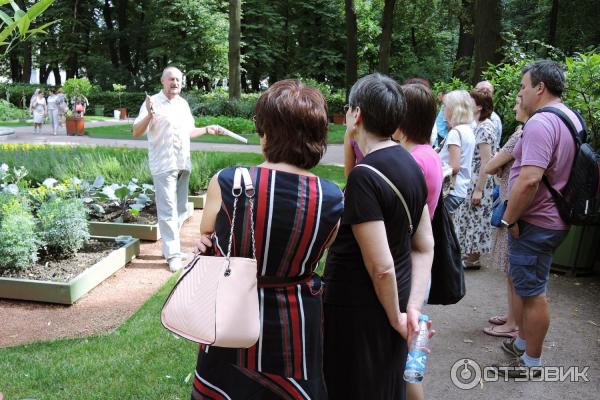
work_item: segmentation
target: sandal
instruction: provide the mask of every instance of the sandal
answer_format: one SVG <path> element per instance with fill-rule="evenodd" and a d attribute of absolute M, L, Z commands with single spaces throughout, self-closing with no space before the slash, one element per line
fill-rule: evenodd
<path fill-rule="evenodd" d="M 481 264 L 479 259 L 477 260 L 472 262 L 467 260 L 463 261 L 463 265 L 465 270 L 470 269 L 474 270 L 478 270 L 481 268 Z"/>
<path fill-rule="evenodd" d="M 490 318 L 489 318 L 488 322 L 495 325 L 502 325 L 506 323 L 507 321 L 507 319 L 505 315 L 499 316 L 501 315 L 497 315 Z"/>
<path fill-rule="evenodd" d="M 497 330 L 495 329 L 499 326 L 497 325 L 492 325 L 494 326 L 484 327 L 483 332 L 491 336 L 502 337 L 512 338 L 516 338 L 518 336 L 519 330 L 517 329 L 513 329 L 509 331 L 503 332 Z"/>

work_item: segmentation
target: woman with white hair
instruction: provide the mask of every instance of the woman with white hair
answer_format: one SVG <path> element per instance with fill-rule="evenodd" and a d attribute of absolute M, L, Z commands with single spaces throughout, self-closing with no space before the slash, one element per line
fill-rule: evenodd
<path fill-rule="evenodd" d="M 452 169 L 454 183 L 451 192 L 444 198 L 444 203 L 449 213 L 453 215 L 467 196 L 467 191 L 471 181 L 472 169 L 472 162 L 475 146 L 475 138 L 472 126 L 474 119 L 475 104 L 469 93 L 464 90 L 455 90 L 446 94 L 443 101 L 444 107 L 444 114 L 450 130 L 443 144 L 440 152 L 440 156 L 443 162 L 449 164 Z"/>

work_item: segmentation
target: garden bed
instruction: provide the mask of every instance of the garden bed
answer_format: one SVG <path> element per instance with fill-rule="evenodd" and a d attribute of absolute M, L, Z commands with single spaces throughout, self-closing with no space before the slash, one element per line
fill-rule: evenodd
<path fill-rule="evenodd" d="M 198 193 L 193 195 L 189 195 L 188 197 L 188 201 L 193 203 L 194 207 L 194 209 L 203 209 L 206 201 L 206 191 L 202 191 Z"/>
<path fill-rule="evenodd" d="M 110 236 L 129 235 L 142 240 L 158 241 L 161 237 L 158 223 L 126 223 L 89 221 L 89 228 L 90 234 L 100 236 Z M 188 210 L 186 218 L 186 221 L 192 216 L 194 208 L 194 203 L 189 202 L 187 206 Z"/>
<path fill-rule="evenodd" d="M 122 247 L 115 243 L 113 237 L 95 237 L 91 238 L 87 245 L 75 256 L 70 259 L 62 260 L 42 260 L 37 264 L 18 272 L 5 270 L 0 272 L 0 297 L 10 299 L 25 300 L 67 304 L 72 304 L 85 294 L 109 277 L 139 254 L 139 240 L 134 239 Z"/>

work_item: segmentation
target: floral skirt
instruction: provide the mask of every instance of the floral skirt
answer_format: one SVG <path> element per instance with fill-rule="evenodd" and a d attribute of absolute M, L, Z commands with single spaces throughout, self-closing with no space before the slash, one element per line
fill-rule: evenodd
<path fill-rule="evenodd" d="M 469 188 L 465 200 L 460 206 L 455 215 L 454 221 L 456 230 L 462 253 L 464 255 L 475 253 L 481 254 L 490 252 L 491 246 L 492 227 L 490 223 L 493 202 L 492 197 L 492 193 L 493 183 L 492 179 L 489 179 L 484 189 L 481 201 L 479 205 L 473 206 L 471 199 L 474 187 L 473 182 Z"/>

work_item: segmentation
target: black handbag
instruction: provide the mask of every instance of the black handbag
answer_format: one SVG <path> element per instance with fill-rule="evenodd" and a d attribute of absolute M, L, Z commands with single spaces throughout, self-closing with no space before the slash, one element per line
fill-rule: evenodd
<path fill-rule="evenodd" d="M 427 303 L 432 304 L 445 305 L 454 304 L 460 301 L 464 296 L 466 292 L 464 276 L 464 269 L 462 264 L 461 251 L 452 220 L 444 205 L 443 198 L 441 194 L 432 220 L 432 229 L 435 243 L 434 246 L 434 255 L 431 273 L 431 287 Z"/>

